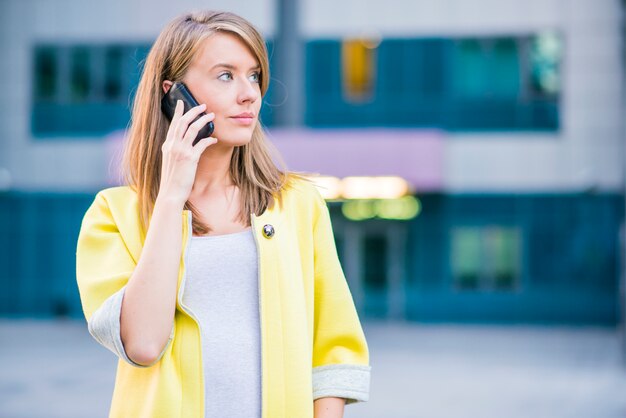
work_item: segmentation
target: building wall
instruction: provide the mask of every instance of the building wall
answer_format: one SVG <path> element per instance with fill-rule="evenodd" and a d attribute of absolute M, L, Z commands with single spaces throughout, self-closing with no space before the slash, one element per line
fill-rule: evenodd
<path fill-rule="evenodd" d="M 623 223 L 623 64 L 620 58 L 622 12 L 618 0 L 449 0 L 445 1 L 391 0 L 380 7 L 365 6 L 359 1 L 302 0 L 300 17 L 304 49 L 317 42 L 340 44 L 345 38 L 356 37 L 409 40 L 532 35 L 548 30 L 560 34 L 565 48 L 560 70 L 559 121 L 557 129 L 451 129 L 417 126 L 335 126 L 331 129 L 316 129 L 311 124 L 298 127 L 270 126 L 269 133 L 292 169 L 341 176 L 399 174 L 410 180 L 422 205 L 420 216 L 408 222 L 367 221 L 359 223 L 349 221 L 333 206 L 334 225 L 344 268 L 360 310 L 367 315 L 442 321 L 537 321 L 613 323 L 617 320 L 618 226 Z M 124 132 L 46 137 L 32 133 L 34 47 L 43 43 L 56 45 L 125 43 L 150 45 L 162 26 L 179 12 L 197 7 L 196 2 L 105 2 L 3 0 L 0 4 L 0 85 L 6 99 L 0 106 L 0 189 L 11 188 L 0 196 L 0 284 L 9 290 L 0 301 L 0 315 L 81 315 L 74 281 L 74 248 L 80 220 L 95 191 L 114 182 L 118 149 Z M 522 247 L 514 285 L 501 289 L 482 284 L 475 288 L 459 288 L 453 249 L 463 241 L 455 238 L 468 232 L 470 237 L 487 236 L 480 244 L 488 258 L 497 253 L 490 245 L 491 235 L 514 234 L 513 244 Z M 270 41 L 279 31 L 274 2 L 211 2 L 211 7 L 229 9 L 250 19 Z M 270 102 L 276 105 L 291 89 L 274 79 Z M 305 70 L 304 83 L 325 64 L 321 59 Z M 47 216 L 48 223 L 31 222 Z"/>
<path fill-rule="evenodd" d="M 565 48 L 562 67 L 561 129 L 553 134 L 525 132 L 469 133 L 460 132 L 449 135 L 444 142 L 445 190 L 451 192 L 517 191 L 573 191 L 590 189 L 621 190 L 623 182 L 623 118 L 621 104 L 623 90 L 620 34 L 622 11 L 618 0 L 595 1 L 591 0 L 483 0 L 463 1 L 393 0 L 385 2 L 385 7 L 361 7 L 359 1 L 337 2 L 326 0 L 304 0 L 302 25 L 305 38 L 335 39 L 350 36 L 413 37 L 437 37 L 540 33 L 546 30 L 558 31 L 563 36 Z"/>
<path fill-rule="evenodd" d="M 338 250 L 357 308 L 363 317 L 406 319 L 424 322 L 462 322 L 615 324 L 618 319 L 617 279 L 618 271 L 618 237 L 615 226 L 624 217 L 621 198 L 616 195 L 519 195 L 459 196 L 430 193 L 420 196 L 423 209 L 419 217 L 408 221 L 390 221 L 374 220 L 357 223 L 344 219 L 339 204 L 330 203 Z M 80 319 L 82 311 L 75 278 L 75 249 L 82 216 L 93 200 L 93 193 L 46 193 L 12 192 L 0 195 L 0 289 L 0 317 L 45 317 L 67 315 Z M 493 234 L 503 229 L 517 232 L 521 238 L 514 242 L 521 247 L 520 258 L 497 276 L 481 278 L 476 274 L 483 264 L 493 264 L 489 258 L 493 253 L 475 254 L 470 250 L 459 263 L 455 261 L 453 234 L 468 228 L 479 233 Z"/>
<path fill-rule="evenodd" d="M 422 209 L 418 217 L 409 221 L 368 220 L 356 224 L 342 218 L 340 205 L 331 205 L 342 262 L 360 311 L 366 316 L 415 320 L 422 322 L 578 323 L 615 324 L 619 318 L 617 287 L 619 271 L 619 245 L 616 227 L 623 218 L 623 202 L 619 195 L 551 194 L 523 194 L 457 195 L 430 193 L 419 195 Z M 474 241 L 469 244 L 458 237 L 459 233 Z M 351 251 L 359 245 L 362 251 Z"/>
<path fill-rule="evenodd" d="M 443 190 L 451 192 L 515 191 L 575 191 L 594 189 L 617 191 L 622 187 L 622 121 L 620 105 L 623 90 L 619 52 L 621 11 L 618 0 L 594 1 L 590 0 L 504 1 L 487 0 L 434 2 L 393 0 L 385 3 L 386 7 L 364 7 L 358 1 L 334 2 L 325 0 L 301 2 L 301 25 L 304 40 L 339 39 L 348 36 L 373 35 L 385 37 L 438 37 L 536 33 L 549 29 L 562 33 L 565 47 L 562 69 L 563 84 L 560 109 L 561 129 L 556 133 L 510 132 L 449 132 L 443 143 Z M 6 139 L 0 145 L 0 167 L 8 168 L 13 189 L 91 190 L 105 185 L 111 156 L 99 137 L 78 137 L 34 138 L 29 129 L 32 99 L 33 45 L 39 42 L 150 42 L 171 17 L 182 11 L 196 8 L 197 4 L 191 1 L 163 4 L 141 1 L 130 2 L 30 1 L 7 0 L 2 2 L 0 51 L 5 58 L 0 66 L 0 83 L 7 98 L 0 116 L 0 135 Z M 213 2 L 212 7 L 232 10 L 250 19 L 270 38 L 276 33 L 275 4 L 269 1 L 248 3 L 242 0 L 234 2 Z"/>

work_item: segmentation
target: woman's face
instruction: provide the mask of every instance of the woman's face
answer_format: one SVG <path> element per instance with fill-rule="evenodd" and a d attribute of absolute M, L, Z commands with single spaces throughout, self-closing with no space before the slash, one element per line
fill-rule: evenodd
<path fill-rule="evenodd" d="M 258 61 L 243 42 L 235 35 L 223 33 L 216 33 L 204 41 L 193 60 L 183 80 L 193 95 L 200 104 L 206 104 L 206 113 L 215 112 L 214 124 L 215 128 L 213 135 L 221 144 L 235 146 L 243 145 L 249 142 L 257 122 L 261 106 L 260 75 L 261 70 Z"/>

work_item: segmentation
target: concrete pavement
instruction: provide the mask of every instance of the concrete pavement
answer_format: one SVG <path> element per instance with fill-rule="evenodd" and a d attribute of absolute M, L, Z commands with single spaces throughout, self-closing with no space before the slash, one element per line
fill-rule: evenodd
<path fill-rule="evenodd" d="M 345 418 L 497 418 L 609 418 L 626 417 L 626 372 L 622 360 L 618 335 L 614 329 L 595 328 L 453 325 L 425 325 L 379 322 L 365 322 L 364 328 L 370 346 L 372 370 L 371 399 L 366 403 L 346 407 Z M 91 338 L 82 320 L 51 321 L 0 319 L 0 418 L 106 418 L 114 381 L 116 358 Z"/>

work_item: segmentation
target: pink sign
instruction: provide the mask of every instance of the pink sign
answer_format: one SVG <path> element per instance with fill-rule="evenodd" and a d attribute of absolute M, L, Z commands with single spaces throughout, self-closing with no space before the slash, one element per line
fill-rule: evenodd
<path fill-rule="evenodd" d="M 276 128 L 268 130 L 268 137 L 280 152 L 290 170 L 309 172 L 339 177 L 354 176 L 374 176 L 393 175 L 400 176 L 407 180 L 416 191 L 435 191 L 443 189 L 443 133 L 435 130 L 400 129 L 382 128 L 328 129 L 295 129 Z M 109 184 L 114 185 L 119 183 L 117 175 L 122 143 L 125 132 L 119 130 L 107 137 L 107 151 L 110 157 Z"/>

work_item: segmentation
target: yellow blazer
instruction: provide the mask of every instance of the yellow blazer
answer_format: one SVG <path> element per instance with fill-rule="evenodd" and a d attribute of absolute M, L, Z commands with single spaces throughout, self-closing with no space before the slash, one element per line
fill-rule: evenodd
<path fill-rule="evenodd" d="M 282 191 L 283 205 L 276 204 L 259 216 L 251 214 L 251 222 L 258 253 L 262 384 L 262 418 L 313 418 L 313 400 L 323 397 L 343 397 L 350 403 L 368 400 L 370 379 L 369 352 L 352 297 L 338 259 L 327 205 L 313 184 L 301 180 L 294 180 Z M 126 355 L 120 336 L 120 312 L 125 287 L 140 257 L 143 241 L 140 233 L 137 195 L 129 186 L 107 188 L 98 193 L 83 219 L 77 245 L 77 280 L 83 309 L 91 336 L 119 357 L 110 417 L 155 418 L 202 418 L 204 413 L 204 386 L 200 330 L 194 315 L 182 302 L 185 277 L 185 255 L 192 235 L 190 210 L 183 210 L 182 218 L 183 247 L 180 264 L 175 317 L 169 341 L 157 361 L 148 367 L 136 364 Z"/>

